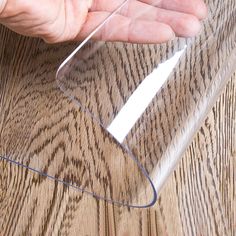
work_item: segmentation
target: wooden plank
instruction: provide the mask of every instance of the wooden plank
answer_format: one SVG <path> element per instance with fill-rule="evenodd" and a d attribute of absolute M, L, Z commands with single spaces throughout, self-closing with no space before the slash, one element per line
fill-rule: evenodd
<path fill-rule="evenodd" d="M 80 193 L 30 171 L 5 161 L 0 162 L 1 177 L 0 182 L 0 215 L 1 235 L 123 235 L 235 235 L 235 213 L 236 201 L 235 196 L 236 140 L 235 104 L 236 84 L 236 75 L 234 75 L 216 104 L 185 154 L 175 173 L 171 177 L 163 190 L 158 202 L 153 208 L 140 210 L 120 207 L 92 198 L 86 194 Z"/>

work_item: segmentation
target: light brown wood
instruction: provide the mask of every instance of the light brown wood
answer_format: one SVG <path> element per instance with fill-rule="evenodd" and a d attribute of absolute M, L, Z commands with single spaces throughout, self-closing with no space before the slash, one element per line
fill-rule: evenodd
<path fill-rule="evenodd" d="M 36 173 L 3 160 L 0 161 L 0 235 L 119 235 L 167 235 L 206 236 L 210 235 L 229 236 L 236 234 L 236 194 L 235 190 L 236 146 L 236 74 L 234 74 L 190 146 L 186 151 L 181 162 L 166 184 L 157 203 L 151 209 L 135 209 L 114 205 L 82 193 Z M 55 72 L 60 62 L 74 48 L 75 44 L 68 44 L 51 46 L 45 44 L 40 40 L 21 37 L 0 26 L 0 156 L 5 155 L 19 161 L 29 159 L 32 163 L 44 157 L 49 157 L 49 165 L 58 175 L 58 167 L 66 163 L 66 170 L 72 170 L 74 165 L 78 170 L 74 177 L 80 179 L 84 166 L 79 163 L 70 163 L 69 158 L 75 154 L 86 152 L 86 147 L 91 146 L 92 153 L 96 158 L 98 145 L 95 141 L 99 142 L 99 148 L 111 146 L 110 151 L 122 156 L 122 152 L 107 139 L 100 139 L 105 135 L 88 120 L 75 104 L 69 101 L 56 86 L 55 79 Z M 132 59 L 133 51 L 139 58 L 154 52 L 156 47 L 129 46 L 124 45 L 128 57 Z M 146 74 L 154 62 L 150 59 L 145 68 L 138 64 L 138 70 Z M 207 62 L 213 49 L 202 60 L 203 64 Z M 83 139 L 79 138 L 75 127 L 79 127 Z M 117 48 L 111 44 L 109 50 L 117 53 Z M 81 178 L 82 183 L 86 185 L 86 178 Z M 123 165 L 135 167 L 125 161 Z M 214 3 L 223 6 L 221 0 Z M 89 153 L 83 153 L 84 161 Z M 120 165 L 117 174 L 124 167 Z M 95 168 L 92 173 L 100 173 Z M 170 93 L 174 92 L 174 88 L 170 88 Z M 68 172 L 62 170 L 62 176 Z M 126 191 L 126 189 L 119 189 L 119 192 Z M 164 47 L 162 57 L 165 57 Z M 216 63 L 221 60 L 216 57 Z M 68 154 L 66 159 L 64 153 Z"/>

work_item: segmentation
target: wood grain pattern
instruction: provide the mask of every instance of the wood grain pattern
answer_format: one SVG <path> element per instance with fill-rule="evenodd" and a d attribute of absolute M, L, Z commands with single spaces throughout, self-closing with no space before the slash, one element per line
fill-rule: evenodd
<path fill-rule="evenodd" d="M 236 75 L 234 75 L 198 133 L 191 145 L 187 150 L 180 164 L 165 186 L 157 203 L 150 209 L 136 209 L 121 207 L 101 201 L 26 169 L 4 160 L 0 160 L 0 235 L 137 235 L 177 235 L 198 236 L 219 235 L 234 236 L 236 232 L 236 195 L 235 191 L 236 147 Z M 65 97 L 57 87 L 55 81 L 55 72 L 60 61 L 73 49 L 75 45 L 69 44 L 50 46 L 39 40 L 21 37 L 0 26 L 0 155 L 14 156 L 15 160 L 23 160 L 27 162 L 41 164 L 40 158 L 50 157 L 45 168 L 50 168 L 52 174 L 65 177 L 69 170 L 78 169 L 69 178 L 75 179 L 87 174 L 87 165 L 82 162 L 71 162 L 71 158 L 80 152 L 83 157 L 83 162 L 89 154 L 85 147 L 91 146 L 90 152 L 96 157 L 98 146 L 111 146 L 110 152 L 123 156 L 122 152 L 107 139 L 103 133 L 71 102 Z M 136 63 L 134 67 L 137 71 L 131 68 L 128 72 L 133 80 L 126 86 L 134 86 L 137 73 L 146 75 L 156 62 L 150 55 L 157 54 L 155 47 L 130 46 L 117 44 L 110 47 L 107 52 L 118 53 L 122 50 L 126 59 L 125 64 Z M 93 180 L 102 177 L 108 182 L 106 169 L 95 168 L 88 171 L 90 176 L 94 175 Z M 219 41 L 215 48 L 209 49 L 209 54 L 202 58 L 202 76 L 207 72 L 207 62 L 211 54 L 220 45 Z M 125 161 L 118 164 L 117 175 L 126 166 L 135 167 Z M 163 47 L 159 53 L 161 58 L 168 56 L 168 48 Z M 174 110 L 166 110 L 167 116 L 173 123 L 170 127 L 174 125 L 175 119 L 171 119 Z M 82 184 L 94 188 L 85 178 L 81 178 Z M 190 77 L 194 72 L 190 62 L 187 67 Z M 148 58 L 143 65 L 137 58 Z M 217 24 L 224 21 L 224 15 L 218 19 Z M 103 60 L 101 65 L 105 67 L 110 64 Z M 170 87 L 169 93 L 174 95 L 174 87 Z M 84 138 L 78 138 L 78 126 L 80 132 Z M 234 1 L 227 1 L 233 8 Z M 190 81 L 190 88 L 197 86 Z M 205 28 L 206 34 L 213 29 Z M 171 102 L 173 98 L 169 94 L 170 100 L 164 102 Z M 117 192 L 128 191 L 119 188 Z M 223 4 L 220 0 L 214 4 Z M 176 98 L 176 104 L 182 99 Z M 164 129 L 168 129 L 168 125 L 163 125 Z M 219 58 L 215 63 L 221 63 Z M 163 140 L 163 145 L 169 140 Z M 184 88 L 176 87 L 180 91 Z M 183 80 L 187 78 L 179 76 Z"/>
<path fill-rule="evenodd" d="M 101 122 L 105 127 L 109 126 L 115 117 L 134 91 L 159 63 L 169 59 L 187 43 L 189 46 L 179 64 L 166 85 L 161 89 L 125 139 L 123 143 L 128 146 L 153 179 L 160 183 L 155 187 L 159 190 L 162 183 L 163 173 L 172 168 L 173 164 L 180 154 L 183 146 L 191 137 L 191 130 L 196 126 L 200 119 L 200 114 L 207 110 L 206 104 L 215 96 L 209 88 L 220 82 L 224 76 L 220 76 L 220 68 L 229 58 L 235 43 L 236 32 L 234 25 L 234 19 L 235 7 L 233 2 L 223 3 L 219 1 L 220 7 L 215 4 L 210 5 L 212 15 L 203 27 L 206 33 L 196 38 L 194 42 L 177 39 L 174 44 L 168 44 L 159 46 L 147 45 L 137 45 L 105 44 L 100 48 L 100 43 L 90 45 L 78 53 L 75 59 L 68 64 L 70 71 L 62 70 L 67 76 L 59 74 L 61 85 L 66 94 L 70 94 L 72 98 L 81 104 Z M 108 164 L 111 173 L 116 171 Z M 137 194 L 134 188 L 131 192 Z M 132 201 L 133 195 L 128 201 Z M 115 199 L 117 194 L 112 195 Z M 126 182 L 130 184 L 129 178 Z"/>

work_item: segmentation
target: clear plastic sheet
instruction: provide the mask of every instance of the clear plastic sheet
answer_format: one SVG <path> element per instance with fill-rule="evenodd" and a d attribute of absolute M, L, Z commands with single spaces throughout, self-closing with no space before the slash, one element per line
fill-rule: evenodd
<path fill-rule="evenodd" d="M 57 83 L 61 90 L 83 113 L 86 118 L 83 122 L 88 122 L 87 128 L 82 128 L 77 124 L 75 133 L 78 137 L 80 145 L 72 147 L 67 149 L 74 149 L 73 155 L 67 150 L 67 155 L 53 160 L 49 168 L 45 168 L 45 163 L 49 160 L 36 157 L 36 153 L 31 153 L 25 160 L 11 159 L 15 162 L 33 170 L 102 199 L 129 206 L 138 207 L 146 207 L 154 204 L 161 189 L 168 177 L 172 172 L 210 109 L 214 104 L 231 75 L 236 70 L 236 4 L 232 5 L 225 2 L 224 7 L 218 8 L 216 4 L 210 7 L 209 17 L 204 23 L 203 32 L 197 37 L 189 39 L 179 38 L 166 44 L 156 45 L 132 45 L 117 43 L 94 42 L 90 38 L 110 26 L 109 22 L 126 7 L 129 1 L 124 1 L 109 17 L 98 23 L 91 33 L 67 59 L 61 64 L 56 77 Z M 115 33 L 122 29 L 117 26 L 111 33 Z M 79 153 L 82 146 L 84 151 Z"/>

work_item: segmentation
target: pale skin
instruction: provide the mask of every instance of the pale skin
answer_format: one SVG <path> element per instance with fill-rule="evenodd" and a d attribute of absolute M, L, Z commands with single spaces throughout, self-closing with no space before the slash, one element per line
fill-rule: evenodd
<path fill-rule="evenodd" d="M 56 43 L 66 41 L 78 41 L 83 39 L 91 33 L 91 31 L 110 15 L 116 8 L 124 2 L 124 0 L 23 0 L 0 0 L 0 23 L 12 30 L 20 34 L 33 37 L 39 37 L 49 43 Z M 207 7 L 202 0 L 129 0 L 119 13 L 114 16 L 105 26 L 102 30 L 92 38 L 105 41 L 118 41 L 136 43 L 162 43 L 171 40 L 176 36 L 187 37 L 192 37 L 198 34 L 201 28 L 201 21 L 207 17 Z"/>

